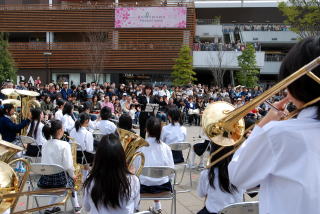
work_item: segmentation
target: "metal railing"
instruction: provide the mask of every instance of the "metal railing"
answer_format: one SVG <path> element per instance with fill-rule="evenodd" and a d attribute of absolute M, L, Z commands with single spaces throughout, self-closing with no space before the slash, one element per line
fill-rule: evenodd
<path fill-rule="evenodd" d="M 143 2 L 117 3 L 119 4 L 107 2 L 105 3 L 96 3 L 98 2 L 90 3 L 75 3 L 51 4 L 53 5 L 45 4 L 8 4 L 0 5 L 0 10 L 71 10 L 94 9 L 113 9 L 117 7 L 154 7 L 158 6 L 175 7 L 194 7 L 194 2 L 172 1 L 168 2 L 162 1 L 158 1 L 160 2 Z"/>

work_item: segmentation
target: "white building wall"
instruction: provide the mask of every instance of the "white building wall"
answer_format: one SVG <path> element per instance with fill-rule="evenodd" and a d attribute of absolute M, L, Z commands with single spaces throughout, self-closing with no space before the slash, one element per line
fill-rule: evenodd
<path fill-rule="evenodd" d="M 221 61 L 221 64 L 222 68 L 229 69 L 239 69 L 239 67 L 237 57 L 243 52 L 237 51 L 193 51 L 193 67 L 196 69 L 215 67 L 219 67 L 220 61 Z M 264 65 L 265 52 L 256 52 L 256 56 L 257 66 L 261 69 Z"/>
<path fill-rule="evenodd" d="M 196 36 L 197 36 L 205 38 L 219 37 L 223 37 L 222 26 L 223 25 L 196 25 Z"/>
<path fill-rule="evenodd" d="M 260 73 L 263 74 L 277 74 L 279 73 L 280 65 L 281 67 L 281 62 L 272 62 L 268 61 L 264 63 L 264 67 L 262 69 Z"/>
<path fill-rule="evenodd" d="M 243 42 L 255 42 L 273 44 L 282 43 L 291 43 L 293 44 L 297 42 L 299 37 L 298 34 L 295 33 L 291 31 L 241 31 Z"/>

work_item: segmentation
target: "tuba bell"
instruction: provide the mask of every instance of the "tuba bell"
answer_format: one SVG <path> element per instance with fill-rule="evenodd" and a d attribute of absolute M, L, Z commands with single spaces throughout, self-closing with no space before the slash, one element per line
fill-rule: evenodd
<path fill-rule="evenodd" d="M 23 148 L 2 140 L 0 139 L 0 213 L 4 212 L 11 208 L 13 211 L 15 207 L 19 198 L 17 197 L 1 198 L 1 196 L 9 194 L 17 193 L 21 192 L 29 174 L 30 165 L 28 161 L 23 159 L 12 159 L 15 155 L 23 150 Z M 24 174 L 20 180 L 16 173 L 10 165 L 21 160 L 25 165 L 27 171 Z"/>
<path fill-rule="evenodd" d="M 135 173 L 138 177 L 141 173 L 144 165 L 145 159 L 145 155 L 141 152 L 136 152 L 138 149 L 144 146 L 149 146 L 149 143 L 143 139 L 143 138 L 136 134 L 124 129 L 118 128 L 118 131 L 120 138 L 121 143 L 125 152 L 126 160 L 129 170 L 133 165 L 133 163 L 136 158 L 140 156 L 141 158 L 141 163 L 139 169 L 135 171 L 137 172 Z"/>
<path fill-rule="evenodd" d="M 244 134 L 249 131 L 252 127 L 245 130 L 243 118 L 253 109 L 269 99 L 277 93 L 283 90 L 294 81 L 305 75 L 309 76 L 313 80 L 320 84 L 320 78 L 311 71 L 320 64 L 320 57 L 318 57 L 301 68 L 297 71 L 281 81 L 248 103 L 236 109 L 231 104 L 224 102 L 215 102 L 207 106 L 202 116 L 202 128 L 212 142 L 221 146 L 221 147 L 212 153 L 208 159 L 207 168 L 210 168 L 236 151 L 244 140 Z M 320 101 L 320 97 L 319 97 L 307 103 L 300 109 L 298 109 L 289 114 L 285 119 L 289 119 L 293 117 L 303 109 L 315 103 Z M 211 161 L 212 157 L 228 146 L 234 146 L 234 149 L 228 152 L 212 162 Z"/>

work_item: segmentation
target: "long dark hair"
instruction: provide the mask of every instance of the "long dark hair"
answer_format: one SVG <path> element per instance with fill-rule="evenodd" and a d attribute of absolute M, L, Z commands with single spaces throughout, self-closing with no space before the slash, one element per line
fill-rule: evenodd
<path fill-rule="evenodd" d="M 79 118 L 75 123 L 75 128 L 78 133 L 79 130 L 81 125 L 82 125 L 88 120 L 90 120 L 90 115 L 84 112 L 83 112 L 79 114 Z"/>
<path fill-rule="evenodd" d="M 63 115 L 67 114 L 71 116 L 72 116 L 72 113 L 73 105 L 68 102 L 66 102 L 63 109 Z"/>
<path fill-rule="evenodd" d="M 161 129 L 162 129 L 161 125 L 161 121 L 157 118 L 155 117 L 151 117 L 147 120 L 146 124 L 146 128 L 148 135 L 148 136 L 153 137 L 155 137 L 158 143 L 160 143 Z"/>
<path fill-rule="evenodd" d="M 42 130 L 44 136 L 48 141 L 51 138 L 55 138 L 57 134 L 58 130 L 62 129 L 63 125 L 62 127 L 62 122 L 59 120 L 52 120 L 44 126 Z"/>
<path fill-rule="evenodd" d="M 232 159 L 232 155 L 231 155 L 226 158 L 210 168 L 209 171 L 208 175 L 209 183 L 210 186 L 215 189 L 216 188 L 214 184 L 215 176 L 215 169 L 218 169 L 218 173 L 219 187 L 223 192 L 230 193 L 230 194 L 234 193 L 238 191 L 236 187 L 232 184 L 230 183 L 228 171 L 228 165 Z M 213 156 L 212 155 L 211 161 L 213 161 L 225 154 L 233 149 L 232 145 L 231 147 L 227 147 L 217 154 Z M 211 147 L 211 153 L 215 151 L 220 148 L 220 146 L 216 144 L 212 144 Z"/>
<path fill-rule="evenodd" d="M 106 207 L 116 208 L 120 207 L 121 201 L 125 200 L 129 200 L 131 191 L 130 181 L 129 180 L 128 175 L 131 174 L 128 169 L 125 157 L 125 153 L 121 144 L 119 137 L 115 134 L 110 134 L 104 136 L 101 140 L 97 149 L 92 169 L 88 177 L 84 183 L 84 188 L 88 191 L 92 184 L 91 197 L 97 209 L 99 209 L 99 205 L 103 205 Z"/>
<path fill-rule="evenodd" d="M 35 109 L 31 109 L 31 113 L 32 117 L 31 120 L 32 120 L 29 131 L 27 135 L 27 136 L 35 138 L 37 137 L 37 133 L 38 127 L 41 121 L 41 111 L 42 113 L 41 109 L 37 108 L 33 108 Z M 36 125 L 35 122 L 35 121 L 37 121 Z"/>
<path fill-rule="evenodd" d="M 171 124 L 174 125 L 174 123 L 179 122 L 180 125 L 183 125 L 181 114 L 179 110 L 177 108 L 173 107 L 171 108 L 169 108 L 168 112 L 168 116 L 170 116 L 171 120 Z"/>
<path fill-rule="evenodd" d="M 15 108 L 14 107 L 13 104 L 4 104 L 2 109 L 0 109 L 0 115 L 1 117 L 5 115 L 8 115 L 8 112 L 12 110 L 11 109 Z"/>
<path fill-rule="evenodd" d="M 314 59 L 320 56 L 320 37 L 311 37 L 303 40 L 296 44 L 289 52 L 284 59 L 280 68 L 280 72 L 279 76 L 282 80 L 296 71 L 303 66 L 310 62 Z M 309 77 L 306 75 L 291 83 L 288 87 L 288 89 L 291 95 L 298 100 L 306 103 L 320 96 L 320 85 Z M 312 106 L 318 106 L 317 119 L 320 120 L 320 100 Z M 320 77 L 320 65 L 318 67 L 312 70 L 312 71 L 316 76 Z"/>

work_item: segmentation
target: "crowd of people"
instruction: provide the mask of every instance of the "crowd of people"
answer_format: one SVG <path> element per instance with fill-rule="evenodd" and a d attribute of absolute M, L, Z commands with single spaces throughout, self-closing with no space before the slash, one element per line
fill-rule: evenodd
<path fill-rule="evenodd" d="M 193 44 L 193 51 L 242 51 L 246 48 L 246 44 L 239 41 L 235 43 L 218 43 L 213 41 L 209 42 L 208 41 L 204 42 L 198 42 Z M 261 44 L 257 42 L 253 44 L 256 51 L 261 51 Z"/>
<path fill-rule="evenodd" d="M 152 194 L 173 191 L 170 176 L 155 178 L 145 175 L 135 176 L 140 160 L 136 160 L 131 168 L 127 164 L 125 150 L 121 145 L 117 127 L 110 119 L 116 120 L 120 128 L 134 131 L 130 125 L 133 119 L 126 111 L 130 111 L 132 103 L 136 105 L 141 136 L 148 142 L 149 146 L 137 149 L 145 154 L 145 167 L 163 166 L 174 168 L 177 163 L 185 162 L 182 151 L 171 150 L 170 144 L 186 141 L 187 129 L 183 125 L 185 116 L 192 122 L 198 123 L 203 108 L 212 102 L 223 101 L 232 103 L 236 108 L 243 105 L 263 92 L 259 87 L 251 89 L 242 86 L 222 88 L 204 86 L 200 84 L 183 87 L 172 87 L 128 84 L 117 87 L 113 84 L 106 83 L 102 85 L 92 83 L 69 87 L 67 81 L 61 88 L 54 84 L 31 86 L 29 90 L 39 91 L 41 107 L 32 108 L 29 116 L 17 124 L 10 120 L 15 111 L 14 105 L 9 103 L 1 104 L 0 119 L 0 133 L 4 141 L 15 144 L 19 143 L 16 135 L 27 126 L 27 136 L 34 138 L 41 149 L 34 154 L 41 157 L 41 162 L 45 164 L 55 164 L 60 166 L 67 172 L 41 176 L 37 186 L 44 188 L 54 188 L 66 186 L 72 189 L 72 203 L 75 213 L 80 213 L 81 206 L 78 200 L 78 192 L 73 188 L 78 178 L 75 172 L 71 148 L 67 140 L 75 139 L 85 153 L 78 153 L 89 162 L 83 163 L 81 157 L 77 162 L 85 165 L 82 172 L 84 196 L 82 206 L 88 213 L 132 214 L 139 209 L 140 195 L 145 193 Z M 201 172 L 197 190 L 198 195 L 205 198 L 205 206 L 197 214 L 216 214 L 228 205 L 240 202 L 245 191 L 255 187 L 259 187 L 259 213 L 265 214 L 270 213 L 317 213 L 320 208 L 317 195 L 320 184 L 319 172 L 320 156 L 319 152 L 320 86 L 316 80 L 320 75 L 320 68 L 315 66 L 320 55 L 320 38 L 306 38 L 296 44 L 283 61 L 280 70 L 281 80 L 297 76 L 296 70 L 314 60 L 313 75 L 297 78 L 283 93 L 275 95 L 269 102 L 275 102 L 271 109 L 263 105 L 251 110 L 245 119 L 247 128 L 249 120 L 265 115 L 245 137 L 247 138 L 235 152 Z M 211 132 L 218 134 L 217 138 L 207 138 L 207 141 L 223 139 L 234 140 L 239 135 L 216 123 Z M 217 160 L 230 152 L 234 147 L 228 146 L 221 152 L 212 154 L 211 161 Z M 300 111 L 294 119 L 284 120 L 290 111 L 290 102 Z M 151 212 L 158 214 L 162 213 L 161 203 L 155 199 Z M 98 142 L 94 142 L 92 130 L 99 130 L 103 137 Z M 60 207 L 54 207 L 45 211 L 46 214 L 60 212 Z M 212 141 L 211 152 L 219 151 L 220 145 Z M 8 81 L 5 85 L 7 95 L 14 84 Z M 26 86 L 21 80 L 18 90 L 25 90 Z M 44 119 L 46 110 L 51 112 L 51 118 Z M 27 146 L 26 152 L 34 152 L 35 148 Z M 57 198 L 53 196 L 49 203 L 54 204 Z M 156 107 L 164 115 L 157 115 Z M 166 126 L 161 123 L 168 119 Z M 79 115 L 74 115 L 76 107 Z M 91 116 L 98 115 L 98 119 Z M 193 148 L 197 154 L 195 144 Z"/>
<path fill-rule="evenodd" d="M 117 88 L 115 83 L 96 84 L 95 82 L 89 83 L 82 83 L 78 86 L 74 85 L 69 86 L 69 82 L 65 82 L 61 85 L 52 83 L 46 85 L 40 84 L 33 86 L 21 80 L 15 88 L 20 89 L 27 89 L 33 91 L 39 92 L 40 96 L 37 98 L 41 105 L 41 109 L 49 121 L 61 107 L 61 101 L 71 103 L 77 115 L 79 112 L 79 108 L 86 108 L 91 115 L 91 119 L 95 121 L 100 110 L 104 107 L 110 107 L 113 119 L 118 120 L 122 114 L 128 114 L 131 118 L 134 124 L 138 126 L 142 109 L 143 99 L 143 92 L 146 86 L 142 84 L 138 85 L 133 83 L 126 84 L 121 84 Z M 172 107 L 177 107 L 182 114 L 184 122 L 190 125 L 200 125 L 200 116 L 207 105 L 211 102 L 222 100 L 229 102 L 237 106 L 242 105 L 249 101 L 263 92 L 262 87 L 249 88 L 242 86 L 233 87 L 229 86 L 225 88 L 213 87 L 199 84 L 195 85 L 190 85 L 183 87 L 169 87 L 165 84 L 151 87 L 151 102 L 159 105 L 154 115 L 163 122 L 168 122 L 168 109 Z M 12 82 L 8 82 L 4 84 L 3 88 L 14 88 Z M 0 94 L 2 101 L 6 96 Z"/>

